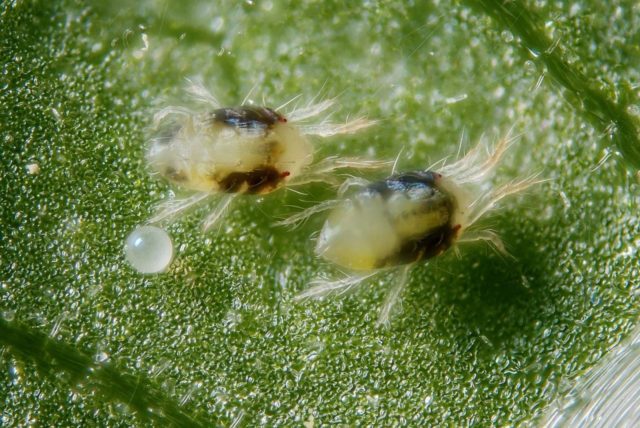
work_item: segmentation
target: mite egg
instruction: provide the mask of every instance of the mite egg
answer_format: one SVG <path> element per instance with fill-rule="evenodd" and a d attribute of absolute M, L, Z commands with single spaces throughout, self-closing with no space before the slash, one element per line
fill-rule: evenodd
<path fill-rule="evenodd" d="M 340 198 L 306 210 L 281 223 L 295 224 L 322 210 L 331 210 L 319 234 L 315 251 L 317 255 L 339 267 L 348 274 L 336 280 L 316 279 L 310 288 L 300 294 L 298 298 L 319 297 L 335 292 L 342 293 L 381 272 L 395 269 L 398 273 L 395 284 L 386 299 L 379 316 L 379 323 L 386 323 L 393 308 L 408 280 L 410 268 L 416 263 L 436 257 L 457 244 L 483 240 L 505 255 L 506 251 L 498 235 L 477 225 L 477 221 L 488 212 L 504 197 L 519 192 L 540 181 L 532 177 L 491 189 L 486 181 L 513 140 L 505 136 L 492 150 L 487 151 L 480 145 L 452 165 L 439 162 L 440 168 L 394 174 L 383 180 L 371 183 L 361 179 L 345 182 L 339 192 Z"/>
<path fill-rule="evenodd" d="M 154 226 L 143 226 L 137 228 L 130 233 L 125 242 L 125 256 L 130 265 L 139 272 L 145 274 L 159 273 L 165 271 L 171 263 L 173 256 L 173 244 L 170 237 L 164 230 Z"/>
<path fill-rule="evenodd" d="M 309 136 L 325 137 L 356 132 L 371 125 L 371 121 L 361 118 L 339 124 L 323 121 L 318 124 L 307 124 L 308 119 L 317 116 L 331 107 L 334 101 L 329 100 L 283 113 L 284 106 L 275 109 L 246 103 L 236 107 L 223 107 L 202 85 L 192 84 L 187 88 L 193 99 L 206 107 L 200 111 L 181 107 L 168 107 L 155 114 L 156 134 L 151 140 L 147 154 L 149 164 L 154 173 L 191 195 L 184 198 L 173 199 L 160 205 L 157 213 L 149 222 L 156 223 L 172 217 L 210 198 L 216 198 L 219 202 L 202 224 L 205 230 L 214 225 L 222 216 L 233 199 L 239 195 L 265 195 L 278 189 L 320 181 L 335 183 L 335 170 L 346 168 L 378 168 L 388 163 L 351 158 L 330 157 L 314 162 L 314 149 Z"/>

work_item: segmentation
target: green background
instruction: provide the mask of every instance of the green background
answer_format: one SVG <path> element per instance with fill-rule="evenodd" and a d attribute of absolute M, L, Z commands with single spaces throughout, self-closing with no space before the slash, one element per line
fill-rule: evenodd
<path fill-rule="evenodd" d="M 0 4 L 0 215 L 0 402 L 3 425 L 229 425 L 234 419 L 242 425 L 379 424 L 515 425 L 531 422 L 629 332 L 638 318 L 638 165 L 638 130 L 640 77 L 640 9 L 636 1 L 534 2 L 403 2 L 336 1 L 148 2 L 5 1 Z M 417 169 L 456 152 L 463 131 L 467 149 L 483 135 L 494 140 L 513 126 L 522 135 L 496 174 L 496 184 L 537 172 L 551 180 L 505 202 L 484 224 L 500 233 L 516 260 L 503 259 L 482 245 L 471 245 L 414 268 L 400 313 L 388 329 L 375 328 L 375 318 L 392 278 L 383 276 L 343 298 L 297 303 L 291 299 L 317 276 L 336 272 L 315 257 L 310 236 L 322 226 L 322 216 L 293 231 L 275 227 L 272 222 L 335 194 L 324 185 L 306 186 L 302 195 L 287 191 L 238 201 L 219 230 L 203 235 L 198 226 L 207 206 L 169 226 L 178 254 L 167 274 L 145 277 L 132 270 L 123 259 L 123 240 L 173 189 L 150 176 L 144 160 L 145 144 L 154 110 L 183 100 L 184 78 L 200 77 L 225 105 L 238 104 L 255 85 L 253 99 L 276 107 L 292 98 L 338 97 L 334 120 L 362 114 L 382 120 L 373 130 L 316 144 L 318 156 L 339 154 L 393 159 L 402 148 L 399 170 Z M 37 163 L 41 172 L 30 175 L 28 165 Z"/>

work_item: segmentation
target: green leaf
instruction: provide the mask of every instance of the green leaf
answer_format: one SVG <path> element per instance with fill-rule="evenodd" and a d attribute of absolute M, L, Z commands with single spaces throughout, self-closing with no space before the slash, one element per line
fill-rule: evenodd
<path fill-rule="evenodd" d="M 0 6 L 0 164 L 0 341 L 2 424 L 9 426 L 39 422 L 49 425 L 216 425 L 387 424 L 514 425 L 534 421 L 574 380 L 623 339 L 637 321 L 639 280 L 638 105 L 640 15 L 635 1 L 543 3 L 484 1 L 464 4 L 389 2 L 348 3 L 335 1 L 275 2 L 99 2 L 4 1 Z M 201 77 L 224 104 L 237 105 L 254 86 L 252 97 L 275 107 L 298 95 L 304 100 L 336 96 L 340 104 L 332 120 L 364 114 L 381 121 L 374 130 L 317 144 L 318 155 L 359 155 L 392 160 L 402 149 L 398 169 L 419 169 L 457 153 L 462 133 L 465 150 L 483 135 L 496 139 L 513 127 L 522 135 L 496 173 L 496 184 L 539 172 L 551 180 L 503 203 L 484 223 L 502 236 L 515 260 L 505 260 L 482 245 L 469 245 L 415 267 L 399 313 L 386 330 L 375 327 L 377 311 L 393 278 L 382 276 L 348 296 L 296 303 L 291 299 L 316 277 L 337 272 L 314 256 L 310 236 L 322 226 L 322 215 L 294 231 L 275 227 L 272 222 L 334 195 L 334 190 L 321 185 L 304 188 L 304 195 L 283 191 L 261 198 L 247 197 L 235 204 L 219 231 L 202 234 L 198 224 L 210 207 L 201 208 L 168 227 L 178 252 L 168 273 L 144 277 L 126 265 L 122 245 L 129 232 L 150 217 L 156 203 L 174 189 L 150 176 L 143 153 L 153 112 L 166 105 L 184 102 L 184 78 Z"/>

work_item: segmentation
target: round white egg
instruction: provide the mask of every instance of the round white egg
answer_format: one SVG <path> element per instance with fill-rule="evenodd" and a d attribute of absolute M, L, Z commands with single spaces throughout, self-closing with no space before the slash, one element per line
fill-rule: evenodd
<path fill-rule="evenodd" d="M 132 231 L 127 238 L 125 244 L 125 257 L 132 267 L 141 273 L 147 274 L 158 273 L 165 271 L 171 263 L 173 256 L 173 244 L 171 239 L 167 233 L 162 229 L 154 226 L 141 226 Z"/>

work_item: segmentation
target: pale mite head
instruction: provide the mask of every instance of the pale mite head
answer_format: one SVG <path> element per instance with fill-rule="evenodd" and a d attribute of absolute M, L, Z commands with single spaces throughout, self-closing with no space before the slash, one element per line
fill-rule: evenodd
<path fill-rule="evenodd" d="M 288 123 L 285 118 L 272 110 L 260 107 L 240 107 L 235 109 L 220 109 L 204 115 L 181 116 L 177 122 L 173 123 L 152 140 L 148 153 L 149 163 L 156 172 L 173 183 L 187 190 L 210 192 L 234 192 L 267 193 L 281 186 L 311 163 L 313 159 L 313 148 L 310 141 L 294 126 Z"/>
<path fill-rule="evenodd" d="M 442 185 L 442 178 L 439 174 L 426 171 L 396 175 L 382 181 L 371 184 L 353 195 L 332 211 L 322 229 L 316 247 L 317 254 L 342 267 L 358 271 L 367 271 L 379 268 L 410 263 L 435 256 L 447 249 L 455 241 L 461 226 L 457 221 L 463 220 L 460 216 L 455 190 L 449 185 L 446 190 Z"/>

